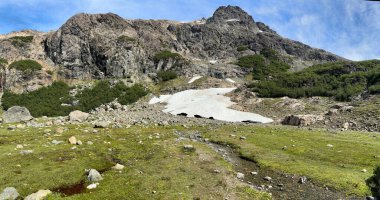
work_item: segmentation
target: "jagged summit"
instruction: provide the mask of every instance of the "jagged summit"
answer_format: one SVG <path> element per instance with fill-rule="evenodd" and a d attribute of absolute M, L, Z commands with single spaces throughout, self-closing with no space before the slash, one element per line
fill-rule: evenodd
<path fill-rule="evenodd" d="M 232 6 L 228 5 L 230 6 L 222 6 L 217 9 L 214 13 L 212 17 L 207 20 L 208 23 L 216 23 L 235 22 L 240 22 L 250 24 L 254 24 L 254 20 L 252 16 L 251 16 L 246 12 L 244 10 L 237 6 Z"/>

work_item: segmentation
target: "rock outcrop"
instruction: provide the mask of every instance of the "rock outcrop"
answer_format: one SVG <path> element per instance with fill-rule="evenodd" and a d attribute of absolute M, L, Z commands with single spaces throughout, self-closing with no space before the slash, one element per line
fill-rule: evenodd
<path fill-rule="evenodd" d="M 294 68 L 303 68 L 314 64 L 344 59 L 322 50 L 312 48 L 299 42 L 283 38 L 263 23 L 254 21 L 253 17 L 240 8 L 233 6 L 219 7 L 210 18 L 187 23 L 165 20 L 126 20 L 115 14 L 78 14 L 69 19 L 58 31 L 47 33 L 42 33 L 30 31 L 17 33 L 17 35 L 28 36 L 33 36 L 33 40 L 25 44 L 12 42 L 12 36 L 0 36 L 0 57 L 5 58 L 10 62 L 22 58 L 28 58 L 38 60 L 46 66 L 43 71 L 52 70 L 57 74 L 58 79 L 77 79 L 126 78 L 133 82 L 151 80 L 159 70 L 171 70 L 183 75 L 191 76 L 195 74 L 211 76 L 221 78 L 241 76 L 245 74 L 244 70 L 232 64 L 239 57 L 245 55 L 259 54 L 262 50 L 267 48 L 274 49 L 283 56 L 293 58 L 288 61 Z M 176 59 L 166 58 L 160 58 L 154 55 L 165 50 L 180 54 L 180 58 Z M 31 85 L 42 85 L 54 80 L 47 81 L 32 81 Z M 38 87 L 28 85 L 23 92 L 27 92 Z M 35 80 L 45 80 L 46 76 L 35 76 Z M 237 49 L 243 46 L 248 48 L 242 52 Z"/>
<path fill-rule="evenodd" d="M 308 126 L 313 124 L 324 119 L 324 117 L 320 115 L 288 115 L 290 116 L 286 116 L 282 122 L 282 124 L 286 125 L 299 126 Z"/>

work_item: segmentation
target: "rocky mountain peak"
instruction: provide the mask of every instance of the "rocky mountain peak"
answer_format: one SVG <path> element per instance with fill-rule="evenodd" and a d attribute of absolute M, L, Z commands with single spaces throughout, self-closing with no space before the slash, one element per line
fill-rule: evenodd
<path fill-rule="evenodd" d="M 63 32 L 67 31 L 73 33 L 77 31 L 84 31 L 89 28 L 93 28 L 99 26 L 111 28 L 121 28 L 125 26 L 126 22 L 123 18 L 117 15 L 112 13 L 102 14 L 91 14 L 81 13 L 75 15 L 68 20 L 61 28 Z"/>
<path fill-rule="evenodd" d="M 246 12 L 244 10 L 237 6 L 232 6 L 228 5 L 230 6 L 223 6 L 218 8 L 214 13 L 212 17 L 207 20 L 208 23 L 217 23 L 236 22 L 240 22 L 246 24 L 254 24 L 254 20 L 252 16 L 251 16 Z"/>

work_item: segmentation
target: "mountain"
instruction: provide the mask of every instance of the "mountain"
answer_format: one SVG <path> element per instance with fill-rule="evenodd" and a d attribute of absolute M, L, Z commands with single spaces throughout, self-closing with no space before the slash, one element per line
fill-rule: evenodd
<path fill-rule="evenodd" d="M 108 78 L 126 78 L 132 82 L 148 81 L 154 79 L 158 71 L 165 70 L 175 71 L 179 74 L 187 76 L 200 75 L 207 75 L 219 78 L 244 76 L 246 72 L 240 67 L 233 64 L 241 56 L 259 54 L 265 49 L 275 50 L 295 70 L 322 63 L 344 60 L 345 59 L 323 50 L 313 48 L 299 42 L 284 38 L 279 35 L 262 22 L 255 22 L 253 17 L 239 7 L 231 6 L 217 8 L 212 17 L 187 23 L 165 20 L 126 20 L 115 14 L 78 14 L 72 17 L 55 32 L 44 33 L 33 31 L 23 31 L 0 36 L 0 57 L 7 60 L 8 64 L 21 59 L 30 59 L 38 61 L 43 67 L 37 78 L 29 77 L 18 74 L 17 78 L 7 78 L 5 82 L 5 88 L 18 88 L 19 92 L 34 90 L 39 85 L 45 85 L 55 79 L 76 79 L 80 80 Z M 15 76 L 16 72 L 6 72 Z M 27 36 L 31 40 L 24 40 Z"/>

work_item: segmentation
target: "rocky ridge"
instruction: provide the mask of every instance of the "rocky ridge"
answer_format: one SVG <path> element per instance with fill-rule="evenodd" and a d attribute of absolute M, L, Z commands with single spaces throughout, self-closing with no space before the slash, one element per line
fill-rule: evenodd
<path fill-rule="evenodd" d="M 45 68 L 28 79 L 6 68 L 2 71 L 6 74 L 5 88 L 25 92 L 32 91 L 46 85 L 57 79 L 74 80 L 83 80 L 107 78 L 122 78 L 127 79 L 131 82 L 145 82 L 154 79 L 158 71 L 163 70 L 175 71 L 179 74 L 190 77 L 196 74 L 220 78 L 233 77 L 242 77 L 246 73 L 239 67 L 232 64 L 238 57 L 245 55 L 259 54 L 263 49 L 268 48 L 274 49 L 286 58 L 295 69 L 303 68 L 314 64 L 344 59 L 325 51 L 312 48 L 299 42 L 283 38 L 263 23 L 254 21 L 253 17 L 240 8 L 233 6 L 224 6 L 217 9 L 211 18 L 185 23 L 166 20 L 126 20 L 115 14 L 78 14 L 72 17 L 57 31 L 46 33 L 31 31 L 16 32 L 0 36 L 0 57 L 8 60 L 8 64 L 18 59 L 32 59 L 37 61 Z M 158 58 L 154 56 L 165 50 L 177 53 L 181 56 L 177 58 Z M 17 37 L 34 36 L 31 42 L 19 42 Z M 238 47 L 247 47 L 246 51 L 238 51 Z M 48 71 L 55 72 L 51 75 Z"/>

